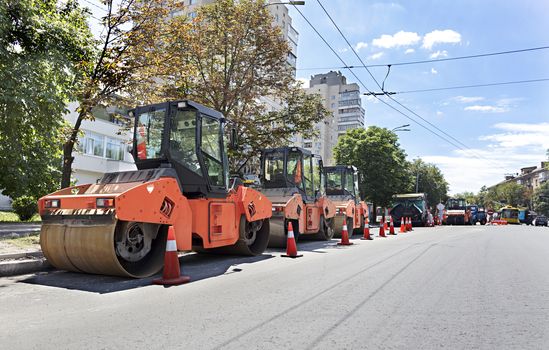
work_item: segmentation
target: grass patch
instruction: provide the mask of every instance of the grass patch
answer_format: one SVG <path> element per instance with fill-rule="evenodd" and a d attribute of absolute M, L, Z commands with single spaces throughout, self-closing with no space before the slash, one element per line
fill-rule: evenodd
<path fill-rule="evenodd" d="M 22 222 L 19 218 L 19 216 L 15 213 L 14 212 L 0 211 L 0 222 Z M 28 222 L 40 222 L 41 220 L 39 214 L 35 214 Z"/>
<path fill-rule="evenodd" d="M 6 242 L 10 244 L 19 248 L 29 248 L 39 244 L 40 242 L 40 236 L 38 235 L 30 235 L 32 236 L 23 237 L 12 239 L 7 240 Z"/>

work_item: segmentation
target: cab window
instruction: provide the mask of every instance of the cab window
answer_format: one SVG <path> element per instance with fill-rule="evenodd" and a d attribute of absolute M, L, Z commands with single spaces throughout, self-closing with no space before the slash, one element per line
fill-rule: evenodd
<path fill-rule="evenodd" d="M 305 190 L 303 183 L 303 165 L 301 156 L 300 152 L 291 151 L 288 153 L 287 166 L 287 180 L 292 183 L 304 190 Z"/>
<path fill-rule="evenodd" d="M 303 173 L 305 189 L 305 192 L 307 196 L 314 196 L 313 181 L 312 155 L 304 155 L 303 160 Z"/>
<path fill-rule="evenodd" d="M 202 114 L 201 123 L 202 121 L 201 130 L 201 146 L 204 162 L 211 184 L 217 186 L 225 186 L 225 176 L 223 170 L 222 145 L 222 135 L 220 121 L 216 119 L 203 115 Z"/>
<path fill-rule="evenodd" d="M 196 149 L 196 112 L 189 110 L 177 110 L 173 118 L 171 127 L 169 151 L 172 158 L 182 163 L 186 167 L 196 173 L 202 175 L 199 161 L 198 161 Z"/>
<path fill-rule="evenodd" d="M 137 158 L 143 160 L 161 158 L 161 153 L 162 137 L 164 126 L 164 122 L 166 110 L 164 109 L 160 109 L 151 111 L 140 114 L 137 123 L 136 133 L 135 137 L 137 149 Z"/>

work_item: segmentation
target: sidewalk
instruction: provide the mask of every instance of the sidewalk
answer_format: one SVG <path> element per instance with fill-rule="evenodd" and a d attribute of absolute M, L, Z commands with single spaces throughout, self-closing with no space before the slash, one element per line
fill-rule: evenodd
<path fill-rule="evenodd" d="M 40 223 L 0 223 L 0 277 L 11 276 L 37 272 L 44 271 L 51 267 L 44 258 L 40 248 L 39 241 Z"/>

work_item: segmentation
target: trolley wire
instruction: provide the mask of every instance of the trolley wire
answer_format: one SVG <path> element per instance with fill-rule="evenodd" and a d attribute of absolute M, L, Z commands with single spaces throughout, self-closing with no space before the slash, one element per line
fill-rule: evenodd
<path fill-rule="evenodd" d="M 526 48 L 524 49 L 510 50 L 479 54 L 445 58 L 426 60 L 411 61 L 381 64 L 371 64 L 363 66 L 356 66 L 352 65 L 348 66 L 323 67 L 299 68 L 296 70 L 319 70 L 334 69 L 357 68 L 371 68 L 376 67 L 397 66 L 410 65 L 441 62 L 444 61 L 448 61 L 468 59 L 477 58 L 500 55 L 512 54 L 526 52 L 549 49 L 549 46 L 539 46 L 541 47 Z"/>
<path fill-rule="evenodd" d="M 491 161 L 491 160 L 479 155 L 462 142 L 447 133 L 428 121 L 424 118 L 387 94 L 386 96 L 405 109 L 419 118 L 424 122 L 448 137 L 445 137 L 416 120 L 392 105 L 384 101 L 370 91 L 358 76 L 350 68 L 349 70 L 351 73 L 361 84 L 366 90 L 382 103 L 401 114 L 407 118 L 453 146 L 457 148 L 470 153 L 475 157 L 482 160 Z M 317 1 L 343 38 L 372 78 L 381 90 L 382 87 L 362 60 L 348 40 L 337 25 L 331 16 L 322 4 L 320 0 Z M 348 66 L 341 57 L 303 14 L 295 5 L 294 7 L 317 34 L 343 64 L 344 66 Z M 494 163 L 495 166 L 508 171 L 508 169 L 502 167 L 498 164 Z"/>

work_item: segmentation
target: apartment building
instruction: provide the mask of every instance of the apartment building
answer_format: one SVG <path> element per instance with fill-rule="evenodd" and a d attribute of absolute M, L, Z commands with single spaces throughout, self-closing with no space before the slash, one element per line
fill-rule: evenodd
<path fill-rule="evenodd" d="M 129 127 L 129 119 L 120 116 L 127 114 L 127 109 L 120 107 L 96 107 L 93 111 L 95 121 L 86 120 L 82 122 L 79 142 L 74 152 L 73 173 L 72 179 L 78 184 L 93 183 L 102 177 L 104 173 L 110 172 L 127 171 L 136 169 L 132 155 L 129 152 L 131 148 L 132 132 Z M 77 114 L 75 111 L 77 104 L 72 102 L 69 106 L 70 113 L 64 117 L 71 126 L 76 122 Z"/>
<path fill-rule="evenodd" d="M 494 188 L 501 185 L 508 183 L 514 182 L 524 186 L 530 190 L 535 191 L 539 187 L 545 182 L 549 180 L 549 162 L 545 161 L 542 161 L 539 167 L 535 166 L 525 167 L 520 169 L 521 171 L 516 175 L 507 175 L 504 181 L 490 187 L 490 188 Z"/>
<path fill-rule="evenodd" d="M 363 128 L 365 124 L 365 111 L 362 105 L 359 86 L 355 83 L 348 84 L 345 76 L 340 72 L 331 71 L 324 74 L 319 74 L 311 76 L 309 88 L 305 89 L 308 94 L 319 94 L 322 98 L 325 106 L 331 113 L 327 118 L 315 125 L 314 129 L 317 131 L 318 135 L 314 137 L 310 134 L 295 135 L 295 144 L 322 156 L 325 164 L 334 164 L 333 153 L 333 149 L 337 143 L 338 137 L 344 134 L 348 129 Z"/>

